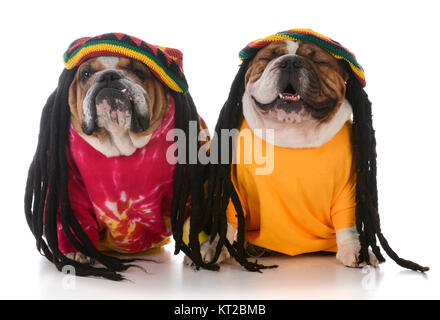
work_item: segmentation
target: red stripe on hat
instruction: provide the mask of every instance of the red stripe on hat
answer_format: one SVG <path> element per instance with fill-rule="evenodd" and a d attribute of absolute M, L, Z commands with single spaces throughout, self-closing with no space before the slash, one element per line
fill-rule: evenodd
<path fill-rule="evenodd" d="M 253 42 L 248 45 L 250 47 L 254 48 L 258 48 L 263 47 L 269 44 L 271 42 L 269 41 L 256 41 L 258 42 Z"/>
<path fill-rule="evenodd" d="M 81 38 L 76 41 L 76 43 L 71 46 L 68 51 L 69 54 L 84 43 L 85 42 L 91 38 L 89 37 L 84 37 L 86 38 Z"/>
<path fill-rule="evenodd" d="M 132 41 L 139 47 L 140 47 L 140 46 L 143 41 L 133 36 L 129 36 Z"/>
<path fill-rule="evenodd" d="M 121 33 L 120 33 L 113 33 L 119 41 L 120 40 L 124 37 L 125 34 Z"/>
<path fill-rule="evenodd" d="M 164 49 L 164 50 L 167 55 L 170 55 L 173 59 L 179 66 L 181 70 L 181 73 L 183 73 L 183 54 L 180 50 L 173 48 L 168 48 L 168 47 Z"/>

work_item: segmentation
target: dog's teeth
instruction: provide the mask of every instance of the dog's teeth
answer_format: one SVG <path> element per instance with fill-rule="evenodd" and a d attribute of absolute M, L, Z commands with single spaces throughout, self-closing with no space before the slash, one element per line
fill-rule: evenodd
<path fill-rule="evenodd" d="M 282 100 L 283 96 L 280 92 L 279 94 L 279 98 L 281 98 Z"/>
<path fill-rule="evenodd" d="M 124 93 L 128 90 L 126 89 L 122 89 L 121 92 Z"/>

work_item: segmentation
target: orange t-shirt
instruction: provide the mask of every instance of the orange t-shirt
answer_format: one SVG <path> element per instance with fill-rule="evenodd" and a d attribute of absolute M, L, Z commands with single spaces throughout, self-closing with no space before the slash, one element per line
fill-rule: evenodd
<path fill-rule="evenodd" d="M 336 252 L 336 230 L 355 225 L 355 206 L 356 182 L 355 165 L 352 153 L 351 132 L 351 121 L 347 121 L 337 134 L 328 142 L 317 148 L 305 148 L 297 149 L 274 146 L 254 135 L 244 119 L 240 128 L 240 137 L 236 144 L 237 164 L 232 165 L 231 173 L 232 181 L 238 193 L 245 215 L 246 232 L 245 237 L 251 243 L 275 251 L 290 255 L 320 251 Z M 270 158 L 270 150 L 264 154 L 264 150 L 268 150 L 273 147 L 273 172 L 263 175 L 256 175 L 256 168 L 271 167 L 261 163 L 261 155 Z M 227 209 L 228 222 L 237 227 L 236 212 L 231 200 Z M 252 147 L 244 142 L 244 130 L 253 137 Z M 249 161 L 249 151 L 253 155 Z"/>

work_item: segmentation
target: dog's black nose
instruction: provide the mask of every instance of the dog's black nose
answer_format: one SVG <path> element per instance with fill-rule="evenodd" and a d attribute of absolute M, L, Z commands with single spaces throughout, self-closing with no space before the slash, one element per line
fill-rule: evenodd
<path fill-rule="evenodd" d="M 301 58 L 297 56 L 291 56 L 284 58 L 279 64 L 279 68 L 283 71 L 293 71 L 294 69 L 298 69 L 303 67 L 304 66 L 303 62 Z"/>
<path fill-rule="evenodd" d="M 99 79 L 98 78 L 98 82 L 104 82 L 108 84 L 114 81 L 120 80 L 122 78 L 120 74 L 118 72 L 114 71 L 107 71 L 103 73 L 102 73 Z"/>

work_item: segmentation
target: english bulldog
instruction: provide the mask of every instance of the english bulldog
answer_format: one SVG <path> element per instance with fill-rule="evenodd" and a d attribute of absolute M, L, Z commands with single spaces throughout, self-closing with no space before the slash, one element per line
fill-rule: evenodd
<path fill-rule="evenodd" d="M 353 54 L 337 42 L 308 29 L 292 29 L 250 43 L 239 55 L 243 62 L 233 84 L 217 125 L 217 136 L 224 128 L 236 128 L 239 132 L 235 139 L 235 158 L 231 156 L 230 177 L 224 174 L 224 165 L 212 165 L 211 200 L 213 212 L 226 215 L 227 223 L 218 222 L 219 228 L 213 232 L 213 240 L 203 244 L 201 248 L 203 259 L 220 262 L 232 255 L 249 270 L 257 271 L 263 266 L 245 261 L 243 246 L 247 246 L 248 255 L 264 255 L 273 251 L 293 256 L 304 253 L 323 251 L 335 252 L 337 261 L 348 267 L 361 267 L 367 264 L 377 267 L 384 259 L 376 244 L 376 234 L 386 252 L 402 266 L 423 271 L 428 269 L 399 258 L 389 247 L 380 230 L 377 208 L 377 188 L 375 184 L 375 142 L 371 122 L 370 102 L 362 88 L 366 85 L 363 71 Z M 265 154 L 257 156 L 258 150 L 270 147 L 272 155 L 272 172 L 257 174 Z M 250 163 L 245 161 L 249 154 L 254 157 Z M 254 141 L 241 140 L 247 136 L 252 136 Z M 271 139 L 263 132 L 272 132 Z M 350 120 L 354 111 L 354 121 Z M 232 245 L 235 239 L 237 246 Z"/>
<path fill-rule="evenodd" d="M 104 156 L 104 162 L 109 158 L 128 160 L 138 149 L 142 150 L 149 142 L 153 133 L 162 123 L 169 106 L 169 93 L 165 86 L 156 79 L 146 65 L 136 60 L 123 57 L 104 56 L 89 59 L 80 65 L 72 82 L 69 89 L 69 105 L 71 117 L 71 146 L 78 146 L 78 150 L 72 150 L 72 154 L 77 153 L 83 155 L 91 151 L 97 151 Z M 116 220 L 108 217 L 103 212 L 109 209 L 108 203 L 101 203 L 100 207 L 96 199 L 92 198 L 93 205 L 97 213 L 97 220 L 108 221 L 109 225 Z M 132 251 L 128 245 L 129 225 L 123 240 L 117 242 L 125 244 L 116 246 L 112 249 L 124 252 L 135 252 L 142 251 L 148 247 L 139 247 Z M 116 168 L 100 163 L 106 171 L 102 173 L 110 178 L 100 176 L 99 180 L 103 182 L 110 179 Z M 85 262 L 86 258 L 84 254 L 76 252 L 66 252 L 66 256 L 81 262 Z M 99 170 L 99 166 L 94 166 L 78 159 L 83 166 L 79 174 L 87 175 L 88 169 Z M 115 208 L 110 214 L 130 214 L 130 211 L 117 212 L 118 201 L 126 199 L 114 198 Z M 144 183 L 135 179 L 131 175 L 124 178 L 130 178 L 130 188 L 138 183 L 138 188 L 142 188 Z M 146 157 L 137 165 L 144 166 L 151 166 L 150 160 Z M 80 220 L 86 232 L 93 229 L 94 223 L 90 226 Z M 127 171 L 117 172 L 127 176 L 131 172 L 130 164 L 127 160 Z M 138 172 L 140 179 L 144 180 L 148 179 L 148 172 Z M 109 188 L 115 188 L 118 183 L 109 182 Z M 164 176 L 165 180 L 173 181 L 169 173 Z M 97 177 L 96 172 L 90 172 L 92 179 Z M 137 217 L 127 221 L 131 226 Z M 118 193 L 124 194 L 122 188 L 118 188 Z M 121 223 L 124 219 L 119 218 L 116 223 Z M 100 201 L 111 201 L 108 197 Z M 88 192 L 95 187 L 91 184 Z M 94 157 L 83 161 L 90 162 Z M 100 185 L 100 192 L 112 192 L 102 190 Z M 156 244 L 162 242 L 157 239 Z M 58 236 L 62 239 L 63 233 Z M 138 168 L 134 167 L 133 172 Z"/>
<path fill-rule="evenodd" d="M 43 111 L 38 148 L 29 172 L 25 201 L 28 223 L 37 240 L 37 248 L 60 269 L 69 263 L 75 267 L 77 275 L 93 275 L 118 280 L 122 279 L 118 272 L 125 270 L 132 259 L 110 257 L 104 252 L 135 253 L 142 252 L 166 244 L 173 233 L 176 241 L 176 253 L 182 250 L 196 261 L 200 261 L 200 251 L 182 242 L 184 218 L 189 214 L 189 206 L 181 205 L 190 201 L 193 207 L 200 206 L 202 199 L 192 193 L 202 191 L 202 180 L 194 178 L 196 165 L 188 168 L 186 163 L 177 164 L 168 158 L 168 151 L 175 142 L 168 135 L 175 129 L 185 130 L 187 121 L 195 121 L 203 129 L 203 122 L 199 117 L 189 94 L 182 66 L 182 53 L 178 50 L 149 44 L 137 38 L 119 33 L 110 33 L 91 38 L 81 38 L 72 43 L 64 55 L 65 66 L 57 89 L 50 97 Z M 95 260 L 105 267 L 90 266 Z M 191 187 L 187 188 L 191 178 Z"/>

